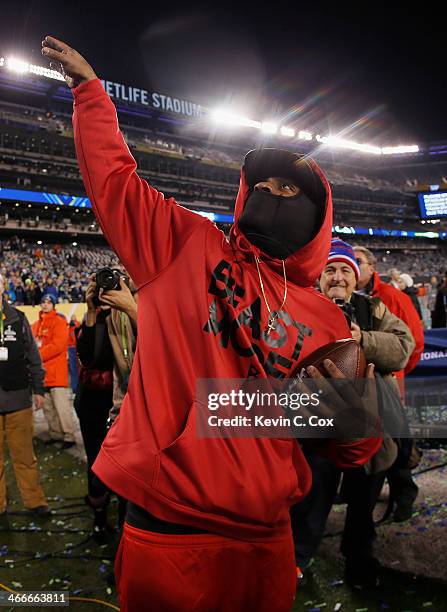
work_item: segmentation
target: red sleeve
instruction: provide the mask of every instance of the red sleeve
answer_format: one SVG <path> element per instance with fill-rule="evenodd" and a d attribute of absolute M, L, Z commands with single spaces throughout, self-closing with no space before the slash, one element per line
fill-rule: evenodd
<path fill-rule="evenodd" d="M 403 372 L 407 374 L 413 370 L 419 361 L 424 348 L 424 332 L 422 323 L 410 297 L 400 291 L 383 284 L 377 294 L 393 314 L 399 318 L 407 325 L 411 332 L 415 341 L 416 345 Z"/>
<path fill-rule="evenodd" d="M 140 286 L 162 271 L 178 254 L 196 227 L 208 221 L 202 217 L 180 206 L 171 198 L 167 199 L 136 174 L 136 163 L 127 146 L 119 129 L 115 107 L 98 79 L 83 84 L 72 90 L 74 97 L 73 126 L 77 156 L 85 187 L 96 216 L 105 236 L 136 284 Z"/>
<path fill-rule="evenodd" d="M 424 348 L 424 333 L 422 323 L 410 297 L 403 293 L 399 293 L 397 297 L 394 301 L 392 312 L 404 322 L 409 328 L 415 341 L 416 345 L 403 372 L 407 374 L 413 370 L 419 361 L 422 352 Z"/>
<path fill-rule="evenodd" d="M 403 372 L 407 374 L 415 368 L 419 361 L 424 348 L 424 332 L 422 323 L 416 310 L 411 300 L 408 296 L 404 296 L 408 298 L 408 303 L 405 309 L 405 319 L 403 314 L 402 319 L 410 329 L 416 344 L 415 348 Z"/>
<path fill-rule="evenodd" d="M 329 440 L 327 444 L 322 447 L 322 452 L 330 458 L 336 465 L 342 469 L 358 467 L 363 465 L 377 453 L 382 444 L 382 437 L 375 437 L 373 438 L 366 438 L 350 443 L 339 443 L 334 440 Z"/>

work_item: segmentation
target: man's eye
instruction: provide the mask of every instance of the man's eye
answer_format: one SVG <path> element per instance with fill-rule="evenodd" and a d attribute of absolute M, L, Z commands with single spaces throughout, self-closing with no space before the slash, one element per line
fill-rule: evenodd
<path fill-rule="evenodd" d="M 287 189 L 292 191 L 294 190 L 294 186 L 290 184 L 286 183 L 283 183 L 281 186 L 282 189 Z"/>

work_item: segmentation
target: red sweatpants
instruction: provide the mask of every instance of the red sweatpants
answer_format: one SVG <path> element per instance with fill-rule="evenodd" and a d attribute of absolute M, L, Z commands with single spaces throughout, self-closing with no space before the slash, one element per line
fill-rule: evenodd
<path fill-rule="evenodd" d="M 254 543 L 235 540 L 211 534 L 183 535 L 165 535 L 137 529 L 125 523 L 122 537 L 115 562 L 116 580 L 122 612 L 290 612 L 294 600 L 296 584 L 296 571 L 292 538 Z"/>

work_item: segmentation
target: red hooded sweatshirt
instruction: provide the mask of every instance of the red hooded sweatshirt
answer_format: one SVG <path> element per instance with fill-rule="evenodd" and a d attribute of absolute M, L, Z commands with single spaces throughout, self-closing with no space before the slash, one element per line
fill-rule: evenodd
<path fill-rule="evenodd" d="M 310 470 L 296 440 L 257 438 L 198 438 L 196 434 L 196 380 L 207 378 L 244 378 L 249 375 L 283 377 L 288 375 L 307 354 L 330 341 L 350 336 L 341 310 L 311 287 L 327 260 L 331 236 L 332 206 L 329 185 L 319 169 L 313 165 L 326 189 L 326 208 L 321 230 L 311 242 L 286 260 L 288 294 L 279 334 L 264 334 L 268 316 L 254 259 L 257 250 L 238 232 L 237 223 L 248 192 L 243 170 L 230 243 L 212 222 L 166 198 L 136 174 L 136 164 L 119 130 L 115 108 L 98 79 L 74 88 L 74 131 L 77 154 L 86 189 L 106 238 L 138 286 L 138 342 L 128 389 L 120 414 L 104 442 L 94 466 L 95 473 L 112 490 L 165 521 L 185 524 L 234 538 L 261 539 L 290 534 L 289 507 L 306 494 L 311 482 Z M 367 439 L 353 444 L 329 443 L 331 456 L 342 466 L 363 464 L 380 447 L 380 439 Z M 261 271 L 268 303 L 275 309 L 281 304 L 284 292 L 282 264 L 261 254 Z"/>
<path fill-rule="evenodd" d="M 424 347 L 424 333 L 422 324 L 418 314 L 409 296 L 389 284 L 382 282 L 378 273 L 374 272 L 374 279 L 371 295 L 375 297 L 379 297 L 382 301 L 394 315 L 400 318 L 409 328 L 414 338 L 416 345 L 414 350 L 404 370 L 396 373 L 397 376 L 402 377 L 412 371 L 418 363 Z"/>

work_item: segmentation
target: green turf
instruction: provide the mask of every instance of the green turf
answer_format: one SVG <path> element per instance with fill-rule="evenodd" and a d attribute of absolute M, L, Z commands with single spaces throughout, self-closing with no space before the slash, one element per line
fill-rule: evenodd
<path fill-rule="evenodd" d="M 443 612 L 447 611 L 447 585 L 441 581 L 420 577 L 389 569 L 383 569 L 381 573 L 381 584 L 376 590 L 352 590 L 340 583 L 343 578 L 343 566 L 336 558 L 317 558 L 309 570 L 306 585 L 298 589 L 294 611 L 306 611 L 319 609 L 323 612 L 332 612 L 337 603 L 342 603 L 341 612 L 354 612 L 358 610 L 366 609 L 370 612 L 413 612 L 420 611 Z"/>
<path fill-rule="evenodd" d="M 110 584 L 110 576 L 113 570 L 113 560 L 119 536 L 111 536 L 108 544 L 97 542 L 91 537 L 92 527 L 92 514 L 83 501 L 86 489 L 85 463 L 64 452 L 44 446 L 40 441 L 35 441 L 39 461 L 41 480 L 54 516 L 48 519 L 30 517 L 23 509 L 13 475 L 11 464 L 7 460 L 6 473 L 9 503 L 7 519 L 0 519 L 0 582 L 14 590 L 67 590 L 73 595 L 98 599 L 117 605 L 116 591 Z M 103 610 L 112 609 L 100 604 L 71 601 L 68 609 L 72 612 Z M 116 503 L 111 503 L 111 521 L 116 523 Z M 6 608 L 0 610 L 21 610 L 26 609 L 21 607 Z M 32 610 L 49 610 L 49 607 L 33 607 Z"/>
<path fill-rule="evenodd" d="M 6 467 L 9 502 L 7 523 L 0 523 L 0 582 L 15 590 L 68 590 L 71 594 L 99 599 L 117 605 L 116 593 L 110 579 L 118 538 L 113 536 L 108 544 L 98 543 L 90 537 L 92 524 L 91 510 L 82 503 L 86 490 L 85 464 L 68 453 L 44 446 L 40 441 L 36 441 L 43 486 L 55 515 L 49 519 L 33 519 L 23 512 L 9 460 Z M 298 591 L 294 611 L 306 611 L 319 609 L 323 612 L 333 611 L 337 602 L 342 603 L 341 612 L 353 612 L 357 610 L 401 612 L 447 612 L 447 585 L 439 581 L 408 575 L 392 570 L 384 571 L 383 586 L 374 592 L 353 591 L 338 583 L 343 578 L 343 568 L 335 557 L 317 558 L 310 570 L 307 584 Z M 72 601 L 69 608 L 70 612 L 106 611 L 112 609 L 100 604 Z M 116 503 L 111 503 L 111 520 L 116 522 Z M 5 607 L 0 610 L 24 610 L 20 607 Z M 50 610 L 48 607 L 33 607 L 32 610 Z M 181 600 L 177 611 L 183 612 Z M 147 612 L 163 612 L 148 608 Z M 249 610 L 233 612 L 257 612 Z"/>

